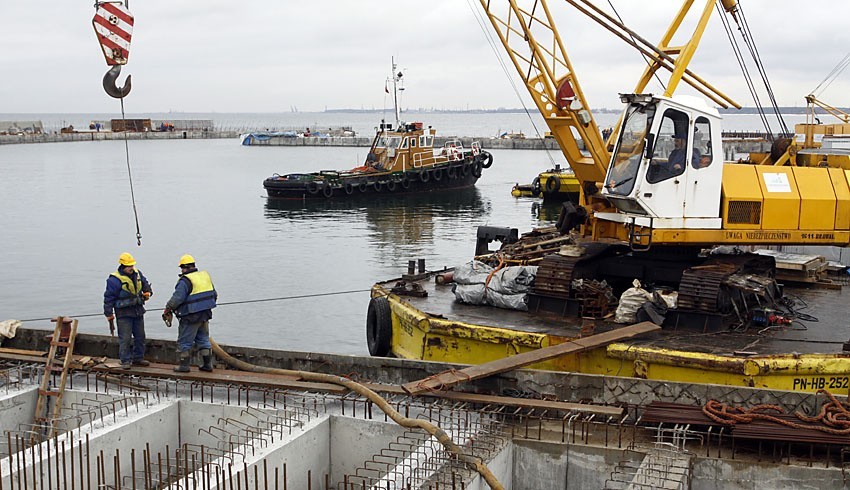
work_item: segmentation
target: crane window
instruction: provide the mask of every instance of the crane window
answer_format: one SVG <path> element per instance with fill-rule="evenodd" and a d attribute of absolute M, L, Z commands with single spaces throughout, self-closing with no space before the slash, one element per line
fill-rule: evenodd
<path fill-rule="evenodd" d="M 632 192 L 643 155 L 647 132 L 652 121 L 653 111 L 639 105 L 633 105 L 628 108 L 625 114 L 617 144 L 616 150 L 613 155 L 606 180 L 606 188 L 610 194 L 628 195 Z"/>
<path fill-rule="evenodd" d="M 692 161 L 693 168 L 698 169 L 705 168 L 711 165 L 713 158 L 711 140 L 710 124 L 708 119 L 702 116 L 697 118 L 695 122 L 693 151 L 694 155 Z"/>
<path fill-rule="evenodd" d="M 685 171 L 691 144 L 690 131 L 690 120 L 686 113 L 673 109 L 666 109 L 659 127 L 652 159 L 647 172 L 647 182 L 652 183 L 657 183 L 680 175 Z M 698 154 L 691 152 L 691 158 L 699 159 Z"/>

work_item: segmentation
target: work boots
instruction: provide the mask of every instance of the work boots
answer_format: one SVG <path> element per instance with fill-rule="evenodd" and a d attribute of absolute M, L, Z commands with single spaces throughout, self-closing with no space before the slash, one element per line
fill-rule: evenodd
<path fill-rule="evenodd" d="M 181 373 L 190 372 L 189 364 L 190 360 L 189 353 L 187 352 L 180 352 L 179 355 L 179 365 L 172 369 L 175 372 L 179 372 Z"/>
<path fill-rule="evenodd" d="M 207 372 L 213 372 L 212 359 L 210 349 L 202 349 L 200 352 L 201 356 L 202 354 L 203 364 L 198 368 L 202 371 Z"/>

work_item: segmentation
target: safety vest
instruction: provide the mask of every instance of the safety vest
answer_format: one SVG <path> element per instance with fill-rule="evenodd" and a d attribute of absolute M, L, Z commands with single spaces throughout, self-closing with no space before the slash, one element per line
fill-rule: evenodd
<path fill-rule="evenodd" d="M 111 276 L 116 277 L 121 283 L 121 288 L 118 298 L 113 305 L 115 309 L 129 307 L 143 304 L 144 302 L 141 297 L 142 291 L 141 273 L 136 270 L 135 277 L 135 281 L 130 277 L 116 272 L 111 272 Z"/>
<path fill-rule="evenodd" d="M 182 276 L 190 281 L 191 285 L 191 292 L 183 303 L 178 306 L 176 312 L 179 317 L 198 312 L 211 309 L 216 307 L 216 293 L 213 284 L 209 275 L 206 271 L 195 271 Z"/>

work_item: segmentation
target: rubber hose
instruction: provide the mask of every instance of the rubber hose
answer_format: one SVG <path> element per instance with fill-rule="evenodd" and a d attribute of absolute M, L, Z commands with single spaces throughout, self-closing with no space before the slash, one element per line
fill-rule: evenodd
<path fill-rule="evenodd" d="M 384 399 L 377 393 L 361 384 L 340 376 L 302 371 L 257 366 L 232 357 L 219 346 L 211 337 L 210 340 L 213 352 L 229 366 L 236 369 L 251 372 L 296 376 L 304 380 L 329 383 L 343 386 L 354 392 L 364 396 L 376 405 L 395 422 L 402 427 L 423 429 L 437 439 L 447 450 L 456 455 L 459 459 L 475 468 L 476 470 L 493 490 L 504 490 L 504 488 L 495 476 L 480 458 L 467 455 L 457 446 L 443 429 L 425 420 L 406 418 L 398 412 Z"/>

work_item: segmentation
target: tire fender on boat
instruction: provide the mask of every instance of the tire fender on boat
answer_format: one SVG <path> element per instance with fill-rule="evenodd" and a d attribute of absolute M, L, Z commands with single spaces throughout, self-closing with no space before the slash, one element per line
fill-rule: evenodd
<path fill-rule="evenodd" d="M 403 189 L 409 189 L 409 188 L 411 184 L 410 179 L 409 179 L 407 174 L 405 173 L 402 177 L 400 184 Z"/>
<path fill-rule="evenodd" d="M 437 168 L 433 170 L 433 174 L 432 176 L 435 181 L 440 181 L 442 178 L 443 173 L 443 169 L 441 168 Z"/>
<path fill-rule="evenodd" d="M 474 163 L 471 170 L 474 177 L 479 178 L 481 177 L 482 171 L 482 162 L 479 161 Z"/>
<path fill-rule="evenodd" d="M 383 184 L 380 181 L 376 180 L 372 182 L 372 185 L 374 189 L 374 191 L 378 193 L 382 191 Z"/>
<path fill-rule="evenodd" d="M 560 179 L 553 175 L 550 175 L 546 181 L 545 187 L 547 192 L 554 193 L 559 191 L 560 187 Z"/>
<path fill-rule="evenodd" d="M 358 186 L 359 191 L 362 193 L 367 191 L 369 184 L 367 180 L 361 180 Z"/>
<path fill-rule="evenodd" d="M 306 190 L 311 194 L 316 194 L 318 193 L 320 189 L 317 182 L 315 181 L 311 181 L 306 184 Z"/>
<path fill-rule="evenodd" d="M 482 151 L 479 157 L 478 158 L 482 161 L 482 165 L 484 169 L 490 168 L 493 162 L 493 158 L 492 154 L 486 151 Z"/>
<path fill-rule="evenodd" d="M 329 182 L 326 182 L 322 190 L 322 192 L 325 198 L 330 198 L 333 196 L 334 190 L 331 186 Z"/>
<path fill-rule="evenodd" d="M 463 164 L 460 171 L 461 171 L 461 175 L 465 177 L 469 175 L 471 173 L 472 167 L 474 164 L 470 162 L 468 162 Z"/>
<path fill-rule="evenodd" d="M 350 182 L 346 181 L 343 187 L 344 191 L 347 195 L 351 195 L 354 191 L 354 185 Z"/>
<path fill-rule="evenodd" d="M 422 183 L 427 182 L 430 180 L 430 174 L 428 170 L 426 169 L 422 169 L 419 173 L 419 177 Z"/>
<path fill-rule="evenodd" d="M 449 179 L 453 179 L 457 177 L 457 175 L 458 167 L 454 166 L 451 166 L 446 169 L 446 175 Z"/>
<path fill-rule="evenodd" d="M 540 195 L 541 191 L 540 179 L 538 175 L 532 182 L 531 187 L 532 194 L 535 198 L 536 197 Z"/>
<path fill-rule="evenodd" d="M 387 191 L 390 192 L 394 192 L 396 189 L 396 182 L 392 180 L 389 180 L 386 184 Z"/>
<path fill-rule="evenodd" d="M 370 355 L 382 357 L 390 353 L 392 333 L 392 326 L 391 311 L 387 297 L 379 297 L 370 299 L 367 312 L 366 329 L 367 343 Z"/>

